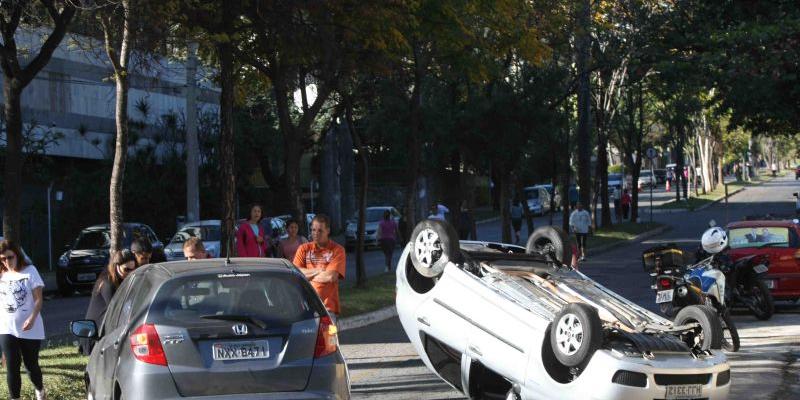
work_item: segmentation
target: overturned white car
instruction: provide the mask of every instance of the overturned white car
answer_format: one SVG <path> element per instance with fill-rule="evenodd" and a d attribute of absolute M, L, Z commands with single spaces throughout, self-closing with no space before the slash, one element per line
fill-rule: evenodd
<path fill-rule="evenodd" d="M 417 225 L 401 257 L 397 270 L 397 310 L 404 329 L 424 363 L 441 378 L 470 398 L 547 399 L 726 399 L 730 389 L 730 368 L 721 350 L 721 328 L 714 312 L 705 306 L 692 306 L 673 323 L 623 298 L 563 263 L 571 259 L 571 249 L 564 232 L 550 227 L 540 228 L 532 234 L 526 247 L 480 242 L 460 242 L 451 225 L 427 219 Z"/>

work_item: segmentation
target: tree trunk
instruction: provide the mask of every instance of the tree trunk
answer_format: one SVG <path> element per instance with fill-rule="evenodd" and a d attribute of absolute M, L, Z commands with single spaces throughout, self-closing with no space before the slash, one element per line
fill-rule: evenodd
<path fill-rule="evenodd" d="M 6 149 L 3 187 L 4 191 L 3 228 L 4 239 L 19 242 L 21 237 L 21 206 L 23 157 L 22 152 L 22 130 L 21 97 L 22 88 L 17 80 L 6 75 L 3 84 L 5 103 L 4 110 L 5 116 L 7 144 Z"/>
<path fill-rule="evenodd" d="M 407 176 L 406 190 L 404 202 L 405 206 L 406 226 L 406 232 L 403 232 L 404 237 L 409 238 L 417 222 L 417 202 L 418 182 L 420 173 L 421 151 L 421 146 L 420 137 L 422 130 L 422 87 L 425 69 L 422 63 L 419 45 L 414 45 L 414 59 L 415 63 L 414 74 L 414 85 L 411 96 L 410 103 L 410 133 L 407 138 L 408 153 Z"/>
<path fill-rule="evenodd" d="M 511 201 L 511 186 L 510 177 L 504 171 L 500 178 L 500 207 L 502 223 L 502 243 L 513 243 L 513 239 L 511 223 L 510 205 Z"/>
<path fill-rule="evenodd" d="M 601 203 L 601 221 L 600 225 L 603 227 L 610 227 L 612 222 L 609 204 L 608 179 L 608 163 L 607 146 L 608 138 L 604 129 L 598 129 L 598 134 L 597 165 L 595 177 L 598 182 L 599 190 L 599 196 Z"/>
<path fill-rule="evenodd" d="M 366 218 L 367 196 L 368 174 L 368 165 L 367 152 L 362 143 L 360 135 L 356 130 L 353 122 L 352 111 L 352 104 L 348 101 L 346 112 L 346 119 L 348 127 L 353 143 L 358 151 L 358 164 L 360 175 L 358 199 L 358 208 L 359 212 L 357 232 L 358 242 L 356 246 L 356 287 L 362 288 L 366 287 L 367 279 L 364 255 L 364 247 Z"/>
<path fill-rule="evenodd" d="M 578 17 L 578 35 L 576 39 L 576 61 L 578 73 L 578 111 L 577 141 L 578 157 L 578 184 L 580 188 L 580 201 L 588 208 L 590 204 L 592 187 L 590 174 L 591 162 L 591 131 L 590 119 L 591 107 L 590 103 L 591 99 L 589 69 L 589 63 L 591 39 L 590 33 L 591 15 L 591 0 L 581 0 L 579 4 Z"/>
<path fill-rule="evenodd" d="M 227 42 L 221 42 L 216 45 L 220 66 L 220 82 L 221 86 L 220 105 L 220 135 L 219 140 L 220 162 L 220 178 L 222 197 L 221 214 L 223 222 L 221 236 L 221 247 L 220 251 L 222 257 L 233 257 L 235 252 L 233 242 L 236 218 L 235 212 L 236 208 L 235 199 L 236 195 L 235 168 L 233 113 L 235 84 L 233 74 L 233 52 L 232 45 Z M 301 223 L 301 227 L 305 225 Z"/>
<path fill-rule="evenodd" d="M 110 183 L 110 194 L 109 201 L 111 242 L 110 247 L 111 252 L 122 250 L 124 239 L 123 223 L 124 219 L 123 208 L 123 187 L 128 147 L 128 115 L 127 111 L 129 87 L 128 75 L 123 71 L 115 74 L 116 86 L 116 109 L 115 113 L 116 123 L 116 133 L 115 152 Z"/>

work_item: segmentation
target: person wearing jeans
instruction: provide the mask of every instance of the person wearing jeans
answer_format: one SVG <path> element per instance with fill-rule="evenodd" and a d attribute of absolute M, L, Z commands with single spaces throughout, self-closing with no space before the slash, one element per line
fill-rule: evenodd
<path fill-rule="evenodd" d="M 572 231 L 576 234 L 577 249 L 580 254 L 579 260 L 581 261 L 585 260 L 586 254 L 586 242 L 589 232 L 591 224 L 591 217 L 588 211 L 584 210 L 581 202 L 576 202 L 576 209 L 571 214 L 569 220 L 569 224 Z"/>
<path fill-rule="evenodd" d="M 6 378 L 11 400 L 19 399 L 22 384 L 20 368 L 23 361 L 30 379 L 34 386 L 37 400 L 46 399 L 41 370 L 39 364 L 39 351 L 44 335 L 43 321 L 40 313 L 43 301 L 42 295 L 44 283 L 34 266 L 26 263 L 19 246 L 14 241 L 4 240 L 0 243 L 0 308 L 0 347 L 6 360 Z"/>

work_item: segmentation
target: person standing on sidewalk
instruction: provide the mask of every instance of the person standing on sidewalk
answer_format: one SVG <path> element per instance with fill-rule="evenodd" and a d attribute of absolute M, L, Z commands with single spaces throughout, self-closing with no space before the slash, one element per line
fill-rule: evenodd
<path fill-rule="evenodd" d="M 591 217 L 588 211 L 584 210 L 582 203 L 578 202 L 576 204 L 576 209 L 571 214 L 569 220 L 569 224 L 571 231 L 575 234 L 577 243 L 577 249 L 580 254 L 579 260 L 582 261 L 586 259 L 586 243 L 591 224 Z"/>
<path fill-rule="evenodd" d="M 330 220 L 325 214 L 316 214 L 312 221 L 311 233 L 312 241 L 302 245 L 297 250 L 293 262 L 307 278 L 318 294 L 326 308 L 335 319 L 341 312 L 339 297 L 339 281 L 345 278 L 346 264 L 346 256 L 344 248 L 330 239 Z"/>
<path fill-rule="evenodd" d="M 37 400 L 47 399 L 39 363 L 39 352 L 44 335 L 43 321 L 41 315 L 44 283 L 35 266 L 26 263 L 20 247 L 14 241 L 4 240 L 0 244 L 0 300 L 3 308 L 0 312 L 0 348 L 6 361 L 6 380 L 11 399 L 19 399 L 22 381 L 20 369 L 23 362 L 34 387 Z"/>
<path fill-rule="evenodd" d="M 622 213 L 623 219 L 628 219 L 629 217 L 630 206 L 632 201 L 632 199 L 628 191 L 628 189 L 624 189 L 623 192 L 620 202 L 622 207 Z"/>
<path fill-rule="evenodd" d="M 240 224 L 236 233 L 237 256 L 241 257 L 267 257 L 267 233 L 260 225 L 263 213 L 262 208 L 259 204 L 253 204 L 250 208 L 249 218 Z"/>
<path fill-rule="evenodd" d="M 466 200 L 463 200 L 461 204 L 460 209 L 456 215 L 456 226 L 460 240 L 477 240 L 476 227 L 476 223 L 472 211 L 468 208 Z"/>
<path fill-rule="evenodd" d="M 514 201 L 511 207 L 511 221 L 515 236 L 515 244 L 520 244 L 520 234 L 522 223 L 523 211 L 521 203 L 519 200 L 514 200 Z"/>
<path fill-rule="evenodd" d="M 308 242 L 308 240 L 303 236 L 298 234 L 299 230 L 299 223 L 293 219 L 289 219 L 286 226 L 288 237 L 279 241 L 277 248 L 277 257 L 289 260 L 293 260 L 299 246 Z"/>
<path fill-rule="evenodd" d="M 377 236 L 380 246 L 385 258 L 386 273 L 392 270 L 391 266 L 393 254 L 398 236 L 398 225 L 391 216 L 391 212 L 389 210 L 385 210 L 383 214 L 383 219 L 378 223 Z"/>

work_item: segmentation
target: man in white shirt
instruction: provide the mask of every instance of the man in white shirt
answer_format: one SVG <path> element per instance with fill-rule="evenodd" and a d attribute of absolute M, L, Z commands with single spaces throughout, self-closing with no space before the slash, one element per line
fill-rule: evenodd
<path fill-rule="evenodd" d="M 441 204 L 435 203 L 431 207 L 431 213 L 428 217 L 428 219 L 433 219 L 442 221 L 446 221 L 446 214 L 451 210 L 445 206 Z"/>
<path fill-rule="evenodd" d="M 576 209 L 572 212 L 569 219 L 570 230 L 575 233 L 581 261 L 585 260 L 586 253 L 585 246 L 591 224 L 591 217 L 588 211 L 584 210 L 582 205 L 579 201 L 576 205 Z"/>

